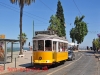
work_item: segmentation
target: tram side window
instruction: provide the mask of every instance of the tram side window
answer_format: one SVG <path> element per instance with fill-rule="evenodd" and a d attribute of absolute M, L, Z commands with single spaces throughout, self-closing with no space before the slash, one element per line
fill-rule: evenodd
<path fill-rule="evenodd" d="M 60 52 L 65 51 L 64 43 L 63 42 L 59 42 L 59 47 L 58 45 L 59 49 L 58 47 L 59 51 Z"/>
<path fill-rule="evenodd" d="M 65 51 L 65 47 L 63 42 L 62 45 L 62 51 Z"/>
<path fill-rule="evenodd" d="M 39 50 L 38 49 L 38 42 L 39 41 L 35 40 L 33 42 L 33 51 Z"/>
<path fill-rule="evenodd" d="M 59 41 L 58 46 L 59 52 L 62 52 L 62 43 L 60 42 Z"/>
<path fill-rule="evenodd" d="M 44 51 L 44 40 L 38 40 L 38 50 L 40 50 Z"/>
<path fill-rule="evenodd" d="M 45 50 L 48 51 L 52 51 L 51 40 L 45 40 Z"/>
<path fill-rule="evenodd" d="M 56 51 L 57 50 L 56 47 L 56 41 L 53 41 L 53 50 Z"/>
<path fill-rule="evenodd" d="M 58 50 L 60 53 L 60 42 L 58 42 Z"/>
<path fill-rule="evenodd" d="M 64 43 L 64 51 L 68 50 L 67 49 L 67 45 L 68 44 Z"/>
<path fill-rule="evenodd" d="M 67 44 L 68 45 L 67 43 L 63 43 L 63 47 L 62 45 L 63 50 L 61 51 L 67 51 L 67 46 L 68 48 Z"/>
<path fill-rule="evenodd" d="M 66 50 L 68 50 L 68 43 L 66 43 Z"/>

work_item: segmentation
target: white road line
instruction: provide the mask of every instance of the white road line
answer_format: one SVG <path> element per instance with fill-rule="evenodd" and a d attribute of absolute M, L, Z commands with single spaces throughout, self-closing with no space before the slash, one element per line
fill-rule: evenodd
<path fill-rule="evenodd" d="M 80 59 L 81 59 L 81 58 L 83 55 L 78 59 L 67 65 L 54 71 L 47 74 L 48 75 L 50 75 L 62 69 L 67 67 L 76 62 Z"/>

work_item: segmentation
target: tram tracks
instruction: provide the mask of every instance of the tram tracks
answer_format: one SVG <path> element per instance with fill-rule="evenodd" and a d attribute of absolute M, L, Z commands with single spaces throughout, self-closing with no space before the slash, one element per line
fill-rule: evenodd
<path fill-rule="evenodd" d="M 90 59 L 89 61 L 82 69 L 82 71 L 81 69 L 77 75 L 82 75 L 80 74 L 85 73 L 83 72 L 89 64 L 90 63 Z M 67 73 L 63 74 L 66 75 L 67 75 Z M 83 62 L 82 60 L 81 65 Z M 85 62 L 85 59 L 84 60 Z M 84 75 L 85 74 L 83 74 L 83 75 Z"/>
<path fill-rule="evenodd" d="M 77 63 L 74 67 L 74 68 L 70 69 L 70 70 L 63 74 L 61 75 L 67 75 L 67 73 L 72 71 L 72 70 L 76 69 L 76 68 L 78 65 Z M 81 61 L 81 65 L 83 62 L 86 58 L 85 59 Z"/>
<path fill-rule="evenodd" d="M 60 71 L 65 68 L 68 67 L 76 62 L 81 59 L 83 55 L 82 53 L 82 56 L 79 56 L 81 57 L 71 63 L 62 67 L 51 72 L 46 75 L 51 75 L 59 71 Z M 64 73 L 63 75 L 65 75 Z"/>
<path fill-rule="evenodd" d="M 88 73 L 87 72 L 91 71 L 91 70 L 93 71 L 93 69 L 91 69 L 92 67 L 91 67 L 93 65 L 93 60 L 92 59 L 91 56 L 89 56 L 90 59 L 89 60 L 88 62 L 86 62 L 86 59 L 88 59 L 87 57 L 84 58 L 85 59 L 80 62 L 80 64 L 77 64 L 74 66 L 74 68 L 71 69 L 63 74 L 61 75 L 85 75 L 87 73 L 87 75 L 88 75 Z M 92 75 L 96 75 L 96 72 L 94 72 L 95 74 L 92 74 Z M 86 64 L 84 64 L 86 62 Z M 89 75 L 91 74 L 89 73 Z M 74 73 L 74 74 L 71 74 Z M 75 72 L 77 72 L 75 73 Z M 84 61 L 85 61 L 85 62 Z M 82 64 L 83 64 L 83 65 Z M 76 69 L 76 70 L 75 70 Z"/>
<path fill-rule="evenodd" d="M 70 65 L 74 64 L 77 61 L 82 58 L 81 57 L 83 56 L 83 54 L 80 54 L 80 56 L 79 56 L 79 54 L 76 54 L 76 57 L 77 59 L 73 61 L 69 61 L 68 63 L 67 60 L 64 65 L 59 66 L 57 68 L 50 68 L 50 69 L 48 69 L 47 71 L 46 70 L 45 71 L 44 70 L 39 70 L 38 72 L 37 70 L 33 70 L 33 71 L 27 71 L 26 73 L 25 71 L 21 72 L 20 71 L 19 72 L 15 72 L 16 73 L 8 74 L 8 75 L 54 75 L 56 72 L 61 71 L 63 69 L 70 66 Z M 63 68 L 63 67 L 65 67 Z M 62 74 L 62 75 L 64 75 Z M 80 57 L 80 58 L 79 57 Z M 71 63 L 72 62 L 72 63 Z M 69 63 L 70 63 L 70 64 Z M 67 64 L 67 65 L 66 65 Z M 53 73 L 52 73 L 53 72 Z"/>

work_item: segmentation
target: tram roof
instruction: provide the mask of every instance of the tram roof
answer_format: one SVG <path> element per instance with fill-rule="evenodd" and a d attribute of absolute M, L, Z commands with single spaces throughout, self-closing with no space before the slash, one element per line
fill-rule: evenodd
<path fill-rule="evenodd" d="M 41 34 L 43 35 L 39 34 L 37 35 L 32 39 L 36 40 L 40 39 L 45 40 L 45 39 L 57 41 L 63 40 L 61 41 L 67 41 L 68 43 L 68 40 L 61 37 L 59 37 L 56 35 L 51 35 Z"/>

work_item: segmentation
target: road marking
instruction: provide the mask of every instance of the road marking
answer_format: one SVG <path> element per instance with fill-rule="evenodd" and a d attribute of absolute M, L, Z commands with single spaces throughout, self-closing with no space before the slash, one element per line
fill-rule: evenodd
<path fill-rule="evenodd" d="M 47 74 L 48 75 L 50 75 L 62 69 L 67 67 L 76 62 L 80 59 L 81 59 L 81 58 L 83 55 L 81 57 L 69 64 L 63 67 L 56 70 L 52 72 Z"/>

